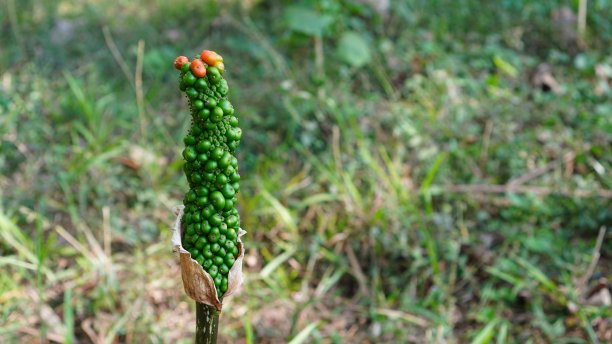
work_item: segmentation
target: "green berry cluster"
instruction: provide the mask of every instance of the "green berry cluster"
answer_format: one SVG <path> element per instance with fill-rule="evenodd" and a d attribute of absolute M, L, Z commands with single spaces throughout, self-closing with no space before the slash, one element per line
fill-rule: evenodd
<path fill-rule="evenodd" d="M 185 206 L 182 220 L 184 231 L 183 246 L 191 255 L 210 275 L 213 279 L 219 295 L 223 295 L 228 289 L 228 274 L 238 255 L 238 236 L 240 225 L 240 220 L 236 205 L 240 176 L 238 172 L 237 160 L 234 154 L 239 145 L 241 137 L 241 130 L 238 126 L 238 120 L 234 113 L 234 109 L 227 97 L 229 89 L 226 81 L 222 76 L 222 69 L 204 63 L 206 69 L 202 77 L 197 77 L 194 69 L 186 62 L 180 66 L 180 88 L 188 98 L 192 119 L 188 135 L 184 138 L 185 148 L 182 154 L 185 160 L 184 169 L 190 188 L 183 201 Z M 196 58 L 198 64 L 203 63 Z M 191 66 L 196 65 L 192 60 Z"/>

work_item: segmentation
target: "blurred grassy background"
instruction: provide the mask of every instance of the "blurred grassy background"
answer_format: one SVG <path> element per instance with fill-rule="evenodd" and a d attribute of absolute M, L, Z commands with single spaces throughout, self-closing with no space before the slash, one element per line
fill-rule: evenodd
<path fill-rule="evenodd" d="M 243 292 L 227 300 L 221 321 L 222 343 L 588 343 L 612 341 L 612 312 L 610 307 L 612 187 L 612 1 L 606 0 L 578 1 L 379 0 L 225 1 L 0 0 L 0 342 L 189 343 L 194 329 L 194 303 L 183 294 L 176 258 L 172 255 L 169 228 L 187 185 L 181 169 L 182 140 L 188 124 L 188 111 L 171 64 L 177 55 L 191 56 L 207 47 L 224 55 L 230 91 L 244 133 L 239 156 L 242 178 L 239 202 L 247 249 Z"/>

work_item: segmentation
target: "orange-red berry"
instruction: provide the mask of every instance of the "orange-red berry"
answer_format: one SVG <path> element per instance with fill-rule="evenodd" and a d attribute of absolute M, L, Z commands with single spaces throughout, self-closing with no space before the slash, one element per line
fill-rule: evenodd
<path fill-rule="evenodd" d="M 224 63 L 220 61 L 219 61 L 213 66 L 216 67 L 222 74 L 224 71 Z"/>
<path fill-rule="evenodd" d="M 207 64 L 213 67 L 216 63 L 224 61 L 223 60 L 223 59 L 220 55 L 213 51 L 207 50 L 203 50 L 200 56 L 203 61 Z"/>
<path fill-rule="evenodd" d="M 194 59 L 190 64 L 190 68 L 192 72 L 196 77 L 200 78 L 205 76 L 206 74 L 206 69 L 203 62 L 202 61 L 198 59 Z"/>
<path fill-rule="evenodd" d="M 182 69 L 182 67 L 184 64 L 189 62 L 188 58 L 185 56 L 179 56 L 175 59 L 174 64 L 175 69 L 180 70 Z"/>

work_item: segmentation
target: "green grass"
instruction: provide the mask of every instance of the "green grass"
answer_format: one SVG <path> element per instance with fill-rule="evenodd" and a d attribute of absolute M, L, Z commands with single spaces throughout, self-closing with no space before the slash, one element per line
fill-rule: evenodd
<path fill-rule="evenodd" d="M 382 14 L 360 2 L 307 0 L 296 6 L 290 1 L 194 2 L 188 1 L 0 1 L 0 52 L 0 341 L 111 342 L 192 342 L 196 309 L 182 289 L 177 259 L 171 254 L 170 233 L 173 211 L 187 188 L 180 154 L 189 116 L 171 64 L 176 56 L 210 48 L 224 55 L 231 94 L 244 134 L 238 157 L 242 176 L 238 205 L 246 234 L 245 284 L 240 293 L 228 299 L 221 320 L 222 342 L 356 343 L 361 342 L 586 343 L 610 341 L 611 310 L 596 298 L 610 291 L 612 199 L 612 71 L 612 3 L 606 0 L 588 1 L 586 33 L 581 44 L 570 38 L 574 25 L 555 23 L 551 14 L 564 5 L 577 13 L 578 1 L 500 1 L 485 5 L 476 0 L 395 2 Z M 531 80 L 544 62 L 560 86 L 559 92 L 545 91 Z"/>

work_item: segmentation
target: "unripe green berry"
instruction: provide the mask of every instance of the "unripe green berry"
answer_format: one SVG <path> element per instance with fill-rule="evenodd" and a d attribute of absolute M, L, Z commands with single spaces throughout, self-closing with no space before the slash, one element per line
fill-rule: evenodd
<path fill-rule="evenodd" d="M 183 152 L 183 157 L 188 161 L 192 161 L 196 159 L 197 155 L 197 154 L 194 148 L 190 146 L 189 146 L 185 148 Z"/>
<path fill-rule="evenodd" d="M 226 201 L 222 193 L 218 191 L 215 191 L 210 195 L 210 199 L 212 204 L 215 208 L 216 210 L 220 210 L 224 208 L 225 207 L 225 203 Z"/>
<path fill-rule="evenodd" d="M 220 160 L 224 153 L 223 148 L 219 147 L 218 147 L 214 149 L 213 150 L 211 153 L 211 158 L 215 160 Z"/>

